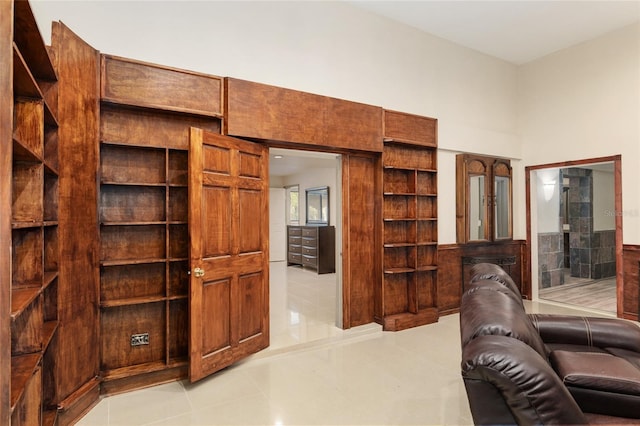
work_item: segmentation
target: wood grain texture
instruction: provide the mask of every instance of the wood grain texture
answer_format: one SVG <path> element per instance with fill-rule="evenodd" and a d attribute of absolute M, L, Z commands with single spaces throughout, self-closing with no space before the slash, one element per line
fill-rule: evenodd
<path fill-rule="evenodd" d="M 623 250 L 623 308 L 622 317 L 629 319 L 640 320 L 640 245 L 624 245 Z"/>
<path fill-rule="evenodd" d="M 382 280 L 379 265 L 381 260 L 379 247 L 381 243 L 380 228 L 381 218 L 379 197 L 375 195 L 381 192 L 377 175 L 379 171 L 379 161 L 373 157 L 353 155 L 344 155 L 343 160 L 343 183 L 343 234 L 342 238 L 343 250 L 343 327 L 348 328 L 372 322 L 374 318 L 374 292 L 381 287 Z"/>
<path fill-rule="evenodd" d="M 218 77 L 134 60 L 107 55 L 102 55 L 101 65 L 103 78 L 101 88 L 101 96 L 102 100 L 124 104 L 218 117 L 222 115 L 222 79 Z"/>
<path fill-rule="evenodd" d="M 59 233 L 60 249 L 59 294 L 60 306 L 59 353 L 55 364 L 57 381 L 54 401 L 58 403 L 95 378 L 99 370 L 98 309 L 99 287 L 98 264 L 98 197 L 97 192 L 98 136 L 99 54 L 61 23 L 54 23 L 52 31 L 52 45 L 57 53 L 59 78 L 59 184 Z M 92 402 L 79 399 L 87 404 Z"/>
<path fill-rule="evenodd" d="M 382 152 L 382 108 L 284 88 L 230 78 L 225 81 L 227 95 L 225 110 L 225 134 L 246 138 L 304 144 L 310 146 L 321 146 L 323 150 L 327 147 L 334 149 L 349 149 L 363 151 Z"/>
<path fill-rule="evenodd" d="M 433 118 L 389 110 L 384 110 L 384 137 L 399 141 L 408 142 L 415 145 L 420 145 L 433 147 L 437 147 L 437 120 Z"/>

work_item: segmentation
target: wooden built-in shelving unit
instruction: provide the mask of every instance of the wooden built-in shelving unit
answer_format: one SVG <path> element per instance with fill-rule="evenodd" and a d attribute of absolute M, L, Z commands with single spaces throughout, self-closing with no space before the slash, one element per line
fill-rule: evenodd
<path fill-rule="evenodd" d="M 437 263 L 437 170 L 435 120 L 423 117 L 391 111 L 385 111 L 385 142 L 382 156 L 383 224 L 383 252 L 382 256 L 383 282 L 381 292 L 379 319 L 385 330 L 397 330 L 437 321 L 438 316 L 436 295 Z"/>
<path fill-rule="evenodd" d="M 58 328 L 58 264 L 59 260 L 58 237 L 58 159 L 57 76 L 53 62 L 40 34 L 30 7 L 26 1 L 9 2 L 13 7 L 14 34 L 12 48 L 13 87 L 12 104 L 9 112 L 12 116 L 12 141 L 1 141 L 11 145 L 11 204 L 2 206 L 3 212 L 11 218 L 10 344 L 11 349 L 10 420 L 12 425 L 55 424 L 57 406 L 52 398 L 54 383 L 52 347 Z"/>
<path fill-rule="evenodd" d="M 174 378 L 185 377 L 188 363 L 188 239 L 187 178 L 189 130 L 191 126 L 220 133 L 222 80 L 216 77 L 183 71 L 101 54 L 100 165 L 99 170 L 100 277 L 101 374 L 104 379 L 102 392 L 110 393 L 166 380 L 167 374 Z M 134 345 L 135 335 L 142 335 L 140 345 Z"/>

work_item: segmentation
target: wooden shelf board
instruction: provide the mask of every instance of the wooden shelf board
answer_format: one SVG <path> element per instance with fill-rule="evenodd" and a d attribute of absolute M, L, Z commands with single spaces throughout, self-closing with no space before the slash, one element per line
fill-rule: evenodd
<path fill-rule="evenodd" d="M 436 246 L 438 244 L 437 241 L 430 241 L 428 242 L 419 242 L 415 244 L 418 246 Z"/>
<path fill-rule="evenodd" d="M 437 144 L 428 143 L 428 144 L 423 141 L 418 140 L 404 139 L 400 138 L 384 137 L 383 140 L 384 143 L 398 143 L 402 144 L 419 145 L 425 147 L 430 147 L 437 148 Z"/>
<path fill-rule="evenodd" d="M 175 295 L 169 296 L 168 295 L 167 300 L 172 301 L 177 300 L 181 300 L 188 299 L 189 296 L 186 294 L 182 294 L 184 295 Z"/>
<path fill-rule="evenodd" d="M 58 271 L 45 271 L 44 274 L 43 286 L 42 289 L 46 289 L 58 276 Z"/>
<path fill-rule="evenodd" d="M 43 99 L 43 96 L 36 82 L 36 81 L 15 42 L 13 45 L 13 69 L 14 77 L 13 81 L 14 97 L 26 97 L 30 98 Z"/>
<path fill-rule="evenodd" d="M 222 119 L 224 115 L 193 109 L 187 108 L 171 107 L 163 105 L 158 105 L 150 103 L 140 102 L 134 103 L 130 101 L 123 102 L 122 100 L 102 96 L 100 100 L 102 104 L 107 104 L 117 106 L 122 106 L 133 109 L 137 109 L 159 111 L 169 113 L 176 113 L 199 117 Z"/>
<path fill-rule="evenodd" d="M 15 26 L 14 35 L 17 45 L 21 49 L 24 56 L 28 63 L 33 64 L 34 69 L 34 73 L 38 78 L 49 81 L 57 81 L 57 75 L 50 58 L 43 39 L 38 27 L 29 3 L 25 1 L 14 1 Z"/>
<path fill-rule="evenodd" d="M 47 126 L 55 127 L 59 127 L 59 124 L 57 118 L 49 105 L 45 98 L 44 105 L 44 121 Z"/>
<path fill-rule="evenodd" d="M 396 274 L 407 273 L 411 273 L 416 271 L 415 268 L 401 267 L 403 268 L 385 268 L 384 271 L 385 274 Z"/>
<path fill-rule="evenodd" d="M 100 225 L 105 226 L 138 226 L 159 225 L 164 225 L 168 222 L 164 221 L 123 221 L 121 222 L 101 222 Z"/>
<path fill-rule="evenodd" d="M 383 220 L 386 222 L 390 222 L 397 221 L 401 222 L 402 221 L 416 221 L 416 218 L 412 217 L 407 217 L 405 218 L 384 218 Z"/>
<path fill-rule="evenodd" d="M 39 228 L 43 226 L 43 222 L 41 221 L 12 221 L 12 229 L 20 229 L 35 228 Z"/>
<path fill-rule="evenodd" d="M 39 163 L 43 161 L 41 157 L 33 152 L 28 148 L 17 138 L 13 137 L 13 154 L 14 160 L 28 162 Z"/>
<path fill-rule="evenodd" d="M 438 269 L 437 266 L 433 265 L 428 265 L 426 266 L 420 266 L 416 268 L 416 271 L 421 272 L 435 271 Z"/>
<path fill-rule="evenodd" d="M 27 287 L 23 288 L 13 289 L 11 293 L 11 318 L 14 319 L 22 313 L 39 295 L 41 291 L 41 287 Z"/>
<path fill-rule="evenodd" d="M 383 195 L 388 196 L 415 196 L 418 195 L 414 192 L 384 192 Z"/>
<path fill-rule="evenodd" d="M 168 185 L 164 182 L 123 182 L 105 181 L 101 181 L 101 185 L 123 186 L 127 186 L 129 187 L 133 186 L 152 187 L 164 187 Z"/>
<path fill-rule="evenodd" d="M 45 160 L 44 163 L 45 169 L 45 173 L 49 174 L 49 175 L 57 177 L 59 176 L 59 172 L 56 166 L 52 165 L 49 161 Z"/>
<path fill-rule="evenodd" d="M 58 221 L 56 220 L 46 220 L 41 224 L 45 227 L 53 227 L 58 226 Z"/>
<path fill-rule="evenodd" d="M 103 308 L 108 308 L 126 306 L 143 304 L 163 302 L 167 299 L 164 295 L 162 296 L 153 296 L 141 297 L 103 301 L 100 302 L 100 306 Z"/>
<path fill-rule="evenodd" d="M 133 259 L 111 260 L 104 260 L 100 261 L 100 266 L 119 266 L 132 265 L 145 264 L 158 263 L 162 263 L 166 262 L 167 258 L 152 258 L 150 259 Z"/>
<path fill-rule="evenodd" d="M 396 243 L 385 243 L 384 246 L 386 248 L 395 248 L 408 247 L 412 247 L 416 245 L 415 243 L 405 242 L 400 242 Z"/>
<path fill-rule="evenodd" d="M 41 360 L 42 355 L 40 351 L 35 353 L 11 357 L 11 411 L 15 409 L 17 404 L 22 398 L 26 385 L 31 378 Z"/>
<path fill-rule="evenodd" d="M 58 328 L 59 324 L 57 320 L 53 320 L 44 322 L 42 331 L 43 333 L 43 352 L 48 347 L 54 336 Z"/>

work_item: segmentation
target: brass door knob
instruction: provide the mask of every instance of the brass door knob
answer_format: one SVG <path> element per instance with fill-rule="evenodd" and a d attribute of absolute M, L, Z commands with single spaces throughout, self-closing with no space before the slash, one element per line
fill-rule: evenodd
<path fill-rule="evenodd" d="M 205 275 L 205 271 L 202 269 L 198 267 L 197 267 L 195 268 L 194 269 L 194 276 L 198 278 L 202 277 Z"/>

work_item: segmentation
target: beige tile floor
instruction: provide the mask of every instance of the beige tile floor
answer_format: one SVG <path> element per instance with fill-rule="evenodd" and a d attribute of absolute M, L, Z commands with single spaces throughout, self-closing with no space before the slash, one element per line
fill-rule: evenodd
<path fill-rule="evenodd" d="M 195 384 L 180 381 L 104 398 L 77 424 L 82 425 L 396 425 L 460 425 L 473 424 L 460 374 L 459 319 L 457 314 L 441 317 L 438 323 L 398 332 L 382 332 L 378 325 L 368 325 L 343 331 L 335 327 L 335 278 L 317 275 L 312 272 L 272 264 L 271 275 L 272 348 L 254 356 Z M 584 314 L 584 312 L 551 304 L 525 301 L 529 312 L 567 313 Z"/>

